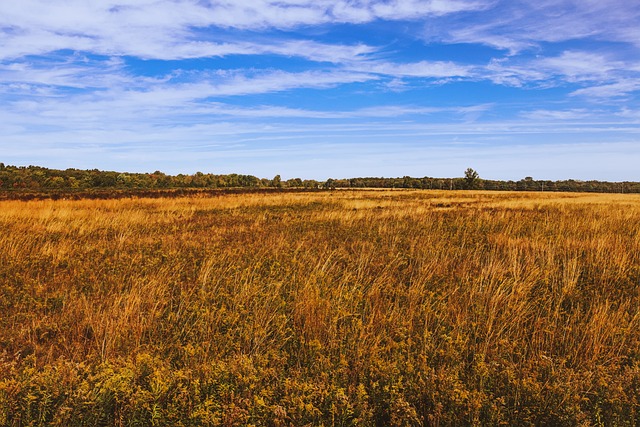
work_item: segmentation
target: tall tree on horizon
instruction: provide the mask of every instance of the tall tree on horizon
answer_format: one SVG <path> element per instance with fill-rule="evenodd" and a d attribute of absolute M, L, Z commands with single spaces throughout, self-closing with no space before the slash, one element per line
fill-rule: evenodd
<path fill-rule="evenodd" d="M 465 172 L 465 188 L 468 189 L 473 189 L 477 187 L 477 184 L 480 178 L 478 172 L 471 168 L 467 168 Z"/>

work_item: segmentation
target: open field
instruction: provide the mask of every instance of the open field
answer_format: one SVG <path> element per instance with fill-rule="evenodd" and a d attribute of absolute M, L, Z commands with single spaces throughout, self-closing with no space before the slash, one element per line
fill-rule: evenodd
<path fill-rule="evenodd" d="M 309 193 L 238 194 L 162 199 L 1 201 L 0 213 L 0 425 L 174 425 L 269 426 L 430 425 L 640 425 L 640 195 L 601 195 L 570 193 L 532 193 L 346 190 Z"/>

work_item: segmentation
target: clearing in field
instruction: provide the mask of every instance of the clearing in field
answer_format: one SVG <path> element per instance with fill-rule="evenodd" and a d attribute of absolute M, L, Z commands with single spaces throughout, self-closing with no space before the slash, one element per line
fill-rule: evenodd
<path fill-rule="evenodd" d="M 640 425 L 640 196 L 533 193 L 401 191 L 334 191 L 309 193 L 266 193 L 163 199 L 0 202 L 0 425 L 178 425 L 265 426 L 340 425 Z"/>

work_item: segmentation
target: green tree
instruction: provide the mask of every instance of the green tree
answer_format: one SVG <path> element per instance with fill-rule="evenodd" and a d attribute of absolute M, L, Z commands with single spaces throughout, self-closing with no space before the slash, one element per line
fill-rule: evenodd
<path fill-rule="evenodd" d="M 64 187 L 65 186 L 65 182 L 64 178 L 59 176 L 55 176 L 48 180 L 47 181 L 47 187 L 59 189 Z"/>
<path fill-rule="evenodd" d="M 324 187 L 328 189 L 335 189 L 335 180 L 331 178 L 330 178 L 324 183 Z"/>
<path fill-rule="evenodd" d="M 472 189 L 476 188 L 480 178 L 478 173 L 473 169 L 471 168 L 467 168 L 465 172 L 465 178 L 464 176 L 465 184 L 465 188 L 468 189 Z"/>

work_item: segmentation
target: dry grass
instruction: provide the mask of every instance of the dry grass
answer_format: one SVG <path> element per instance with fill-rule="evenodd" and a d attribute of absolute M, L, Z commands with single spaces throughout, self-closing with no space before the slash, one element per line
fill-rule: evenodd
<path fill-rule="evenodd" d="M 336 191 L 317 193 L 234 195 L 207 198 L 0 202 L 0 424 L 5 425 L 480 425 L 636 425 L 640 423 L 640 196 L 595 194 L 405 191 Z"/>

